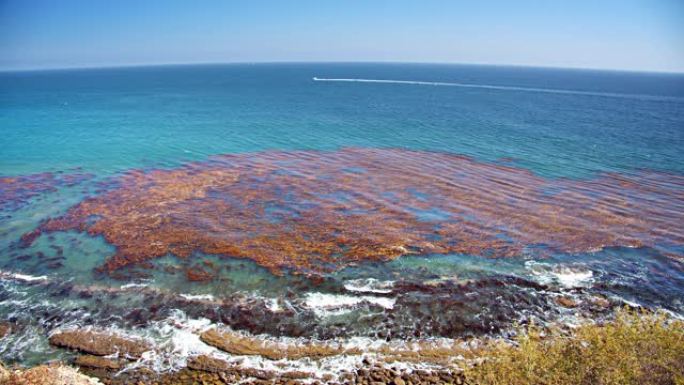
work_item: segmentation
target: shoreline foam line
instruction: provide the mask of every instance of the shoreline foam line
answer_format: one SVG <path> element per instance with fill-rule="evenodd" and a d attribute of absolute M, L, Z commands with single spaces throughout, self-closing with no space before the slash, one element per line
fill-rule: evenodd
<path fill-rule="evenodd" d="M 497 90 L 510 91 L 535 92 L 560 94 L 593 96 L 649 100 L 670 101 L 683 102 L 684 98 L 676 97 L 639 94 L 633 94 L 571 90 L 544 88 L 494 85 L 450 82 L 439 82 L 408 80 L 374 79 L 350 78 L 323 78 L 313 77 L 312 81 L 324 82 L 370 83 L 389 84 L 419 85 L 432 86 L 442 86 L 468 88 Z"/>

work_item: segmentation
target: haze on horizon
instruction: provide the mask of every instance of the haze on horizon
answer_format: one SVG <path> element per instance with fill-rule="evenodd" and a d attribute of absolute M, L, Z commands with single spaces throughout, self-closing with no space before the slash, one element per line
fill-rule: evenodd
<path fill-rule="evenodd" d="M 117 1 L 93 0 L 0 0 L 0 70 L 10 70 L 190 63 L 350 61 L 469 63 L 676 72 L 684 72 L 684 3 L 679 0 L 582 0 L 562 2 L 537 0 L 468 2 L 443 0 L 346 1 L 310 0 L 287 2 L 273 0 L 192 2 L 179 0 Z"/>

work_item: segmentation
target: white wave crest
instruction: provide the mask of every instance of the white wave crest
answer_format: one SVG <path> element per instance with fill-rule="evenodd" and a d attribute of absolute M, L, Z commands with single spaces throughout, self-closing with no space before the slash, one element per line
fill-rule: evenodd
<path fill-rule="evenodd" d="M 322 317 L 343 314 L 352 311 L 357 306 L 364 303 L 375 305 L 388 309 L 392 309 L 397 299 L 393 298 L 368 296 L 355 296 L 336 294 L 332 294 L 316 292 L 306 293 L 305 304 L 307 307 L 313 310 L 316 315 Z"/>
<path fill-rule="evenodd" d="M 266 305 L 267 308 L 272 312 L 278 312 L 283 310 L 279 303 L 279 300 L 276 298 L 270 298 L 265 301 Z"/>
<path fill-rule="evenodd" d="M 208 294 L 201 294 L 197 295 L 189 294 L 180 294 L 180 297 L 190 301 L 214 301 L 215 299 L 214 295 Z"/>
<path fill-rule="evenodd" d="M 144 288 L 149 286 L 149 283 L 130 283 L 122 285 L 121 285 L 120 289 L 124 290 L 136 288 Z"/>
<path fill-rule="evenodd" d="M 26 282 L 45 281 L 49 278 L 45 275 L 41 276 L 34 276 L 25 274 L 0 271 L 0 278 L 4 279 L 8 279 L 22 281 Z"/>
<path fill-rule="evenodd" d="M 368 278 L 366 279 L 360 279 L 348 280 L 344 282 L 344 286 L 346 290 L 354 292 L 371 293 L 380 293 L 382 294 L 391 293 L 394 285 L 394 281 L 381 281 L 374 278 Z"/>
<path fill-rule="evenodd" d="M 137 331 L 140 337 L 155 342 L 155 349 L 143 353 L 140 359 L 126 367 L 123 371 L 127 371 L 145 367 L 160 373 L 179 370 L 187 366 L 187 359 L 194 355 L 205 354 L 216 355 L 216 349 L 205 344 L 201 341 L 199 335 L 211 325 L 211 321 L 205 318 L 195 319 L 190 318 L 183 312 L 175 309 L 167 319 L 156 322 L 146 329 Z"/>
<path fill-rule="evenodd" d="M 525 266 L 536 279 L 539 283 L 546 284 L 557 284 L 565 288 L 582 287 L 590 286 L 593 282 L 594 273 L 590 270 L 585 268 L 550 264 L 533 261 L 526 261 Z"/>

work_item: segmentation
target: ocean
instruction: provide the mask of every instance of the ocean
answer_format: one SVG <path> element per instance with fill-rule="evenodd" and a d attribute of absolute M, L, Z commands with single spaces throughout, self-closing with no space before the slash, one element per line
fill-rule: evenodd
<path fill-rule="evenodd" d="M 221 352 L 199 340 L 202 333 L 216 327 L 256 340 L 276 341 L 280 344 L 330 343 L 372 351 L 384 343 L 394 350 L 412 343 L 442 346 L 450 341 L 510 335 L 513 324 L 532 322 L 572 324 L 609 317 L 616 306 L 662 309 L 681 318 L 684 311 L 684 75 L 678 74 L 439 64 L 297 64 L 279 63 L 52 70 L 0 73 L 0 321 L 11 324 L 13 332 L 0 341 L 0 360 L 32 365 L 75 354 L 50 345 L 47 337 L 62 330 L 89 328 L 145 338 L 158 348 L 129 364 L 129 368 L 147 367 L 160 372 L 178 370 L 195 354 L 214 354 L 233 361 L 244 355 Z M 278 369 L 267 360 L 248 359 L 241 364 L 270 370 L 301 369 L 333 374 L 342 366 L 358 364 L 348 353 L 322 363 L 292 356 Z"/>

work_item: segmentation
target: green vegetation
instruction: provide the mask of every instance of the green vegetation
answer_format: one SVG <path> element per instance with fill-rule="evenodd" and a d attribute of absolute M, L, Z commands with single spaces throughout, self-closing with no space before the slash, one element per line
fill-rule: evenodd
<path fill-rule="evenodd" d="M 532 325 L 519 335 L 514 345 L 501 343 L 491 347 L 486 354 L 488 358 L 478 365 L 466 370 L 466 376 L 469 384 L 486 385 L 588 385 L 671 384 L 684 385 L 684 321 L 669 319 L 666 314 L 621 310 L 614 321 L 603 325 L 585 325 L 578 328 L 569 335 Z"/>

